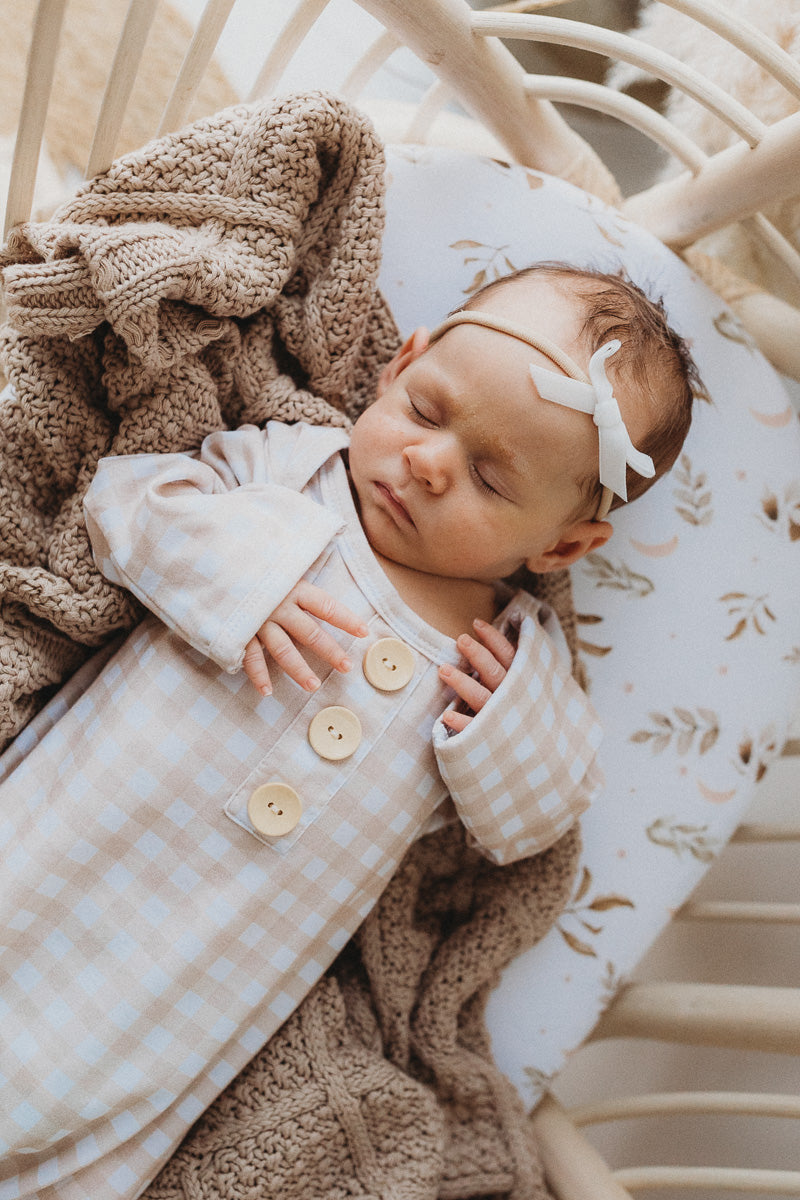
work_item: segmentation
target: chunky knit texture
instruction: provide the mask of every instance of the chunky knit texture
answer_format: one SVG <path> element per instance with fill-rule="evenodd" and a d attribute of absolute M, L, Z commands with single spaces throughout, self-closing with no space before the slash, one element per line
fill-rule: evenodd
<path fill-rule="evenodd" d="M 579 839 L 576 829 L 545 853 L 504 868 L 495 867 L 464 846 L 462 829 L 451 826 L 416 843 L 354 940 L 295 1013 L 210 1108 L 144 1194 L 145 1200 L 442 1200 L 502 1196 L 514 1200 L 551 1200 L 524 1109 L 516 1092 L 492 1062 L 483 1021 L 484 1000 L 502 965 L 545 934 L 569 896 Z"/>
<path fill-rule="evenodd" d="M 16 228 L 2 254 L 9 315 L 1 340 L 4 366 L 15 390 L 0 413 L 0 734 L 6 741 L 24 725 L 50 690 L 111 635 L 134 624 L 141 612 L 130 596 L 103 580 L 93 564 L 82 516 L 82 499 L 100 455 L 194 449 L 211 430 L 273 418 L 346 424 L 372 396 L 377 373 L 399 344 L 396 327 L 376 287 L 383 219 L 383 156 L 365 118 L 335 98 L 314 93 L 256 106 L 234 107 L 122 159 L 83 189 L 47 223 Z M 416 843 L 354 940 L 290 1019 L 206 1113 L 145 1194 L 149 1200 L 345 1200 L 356 1197 L 390 1200 L 506 1196 L 514 1200 L 542 1200 L 549 1195 L 519 1098 L 492 1062 L 483 1020 L 485 996 L 504 964 L 547 932 L 569 896 L 580 846 L 577 829 L 539 857 L 499 869 L 466 846 L 461 826 L 448 826 Z M 575 617 L 567 572 L 525 582 L 558 611 L 576 661 Z"/>
<path fill-rule="evenodd" d="M 371 396 L 377 371 L 399 344 L 395 325 L 376 287 L 383 223 L 383 152 L 369 123 L 342 102 L 321 93 L 255 106 L 233 107 L 119 160 L 60 209 L 51 221 L 13 229 L 2 255 L 8 319 L 0 334 L 3 366 L 16 395 L 0 409 L 0 739 L 9 740 L 33 714 L 49 691 L 117 630 L 130 628 L 142 614 L 131 597 L 105 581 L 93 564 L 82 515 L 82 498 L 102 454 L 194 449 L 213 430 L 272 418 L 341 424 Z"/>

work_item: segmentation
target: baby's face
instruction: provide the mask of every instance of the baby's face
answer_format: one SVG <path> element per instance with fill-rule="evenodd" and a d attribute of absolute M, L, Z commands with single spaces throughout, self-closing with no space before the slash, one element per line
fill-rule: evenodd
<path fill-rule="evenodd" d="M 525 562 L 533 571 L 557 570 L 608 539 L 611 526 L 574 516 L 582 501 L 578 480 L 597 469 L 598 435 L 590 418 L 539 397 L 528 370 L 531 361 L 557 371 L 549 359 L 521 341 L 485 328 L 463 325 L 450 330 L 429 348 L 425 331 L 419 329 L 384 372 L 376 399 L 355 424 L 350 447 L 350 471 L 363 525 L 371 547 L 388 559 L 422 571 L 447 577 L 489 580 L 507 576 Z M 550 337 L 585 368 L 585 357 L 578 345 L 578 312 L 572 299 L 549 281 L 534 280 L 532 286 L 537 306 L 530 327 Z M 520 319 L 500 292 L 490 308 L 498 315 Z"/>

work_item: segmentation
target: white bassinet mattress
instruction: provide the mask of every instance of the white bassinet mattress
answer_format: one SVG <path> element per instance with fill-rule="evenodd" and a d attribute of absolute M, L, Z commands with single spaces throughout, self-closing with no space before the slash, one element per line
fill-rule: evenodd
<path fill-rule="evenodd" d="M 606 790 L 582 820 L 585 848 L 574 897 L 547 939 L 508 968 L 488 1007 L 495 1057 L 529 1103 L 536 1099 L 713 861 L 751 804 L 755 785 L 780 752 L 800 691 L 800 426 L 783 384 L 728 308 L 664 245 L 589 194 L 540 173 L 455 151 L 400 146 L 389 157 L 389 219 L 381 283 L 404 336 L 418 324 L 433 324 L 466 293 L 497 274 L 546 258 L 613 271 L 621 267 L 650 294 L 663 297 L 671 323 L 688 339 L 708 394 L 697 399 L 691 432 L 672 474 L 629 508 L 612 513 L 615 534 L 608 545 L 573 568 L 575 599 L 593 698 L 606 728 L 600 758 L 606 777 Z"/>

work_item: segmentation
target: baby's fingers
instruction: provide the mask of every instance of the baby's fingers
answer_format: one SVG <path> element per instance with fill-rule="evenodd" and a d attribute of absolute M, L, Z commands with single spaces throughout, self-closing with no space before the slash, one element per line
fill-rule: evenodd
<path fill-rule="evenodd" d="M 492 651 L 468 635 L 464 634 L 458 637 L 457 642 L 458 649 L 477 674 L 482 685 L 491 693 L 497 689 L 506 675 L 506 668 L 495 656 Z"/>
<path fill-rule="evenodd" d="M 491 696 L 491 691 L 480 682 L 458 668 L 445 663 L 439 669 L 439 676 L 473 712 L 477 713 L 484 706 Z"/>
<path fill-rule="evenodd" d="M 308 613 L 343 631 L 359 637 L 367 636 L 368 629 L 364 621 L 329 593 L 314 585 L 303 582 L 294 589 L 292 594 L 297 605 Z"/>
<path fill-rule="evenodd" d="M 352 663 L 334 637 L 312 616 L 305 609 L 295 608 L 282 615 L 279 608 L 266 626 L 278 625 L 293 643 L 297 643 L 311 650 L 320 658 L 327 662 L 338 671 L 346 672 L 351 669 Z M 269 646 L 271 653 L 277 657 Z M 282 640 L 277 644 L 284 645 Z M 259 635 L 264 640 L 260 630 Z"/>
<path fill-rule="evenodd" d="M 264 696 L 272 694 L 272 685 L 264 654 L 263 648 L 257 638 L 253 638 L 246 645 L 242 666 L 247 676 L 259 692 Z"/>
<path fill-rule="evenodd" d="M 456 734 L 464 731 L 473 719 L 470 715 L 460 712 L 454 709 L 448 709 L 442 715 L 442 720 L 445 725 Z"/>
<path fill-rule="evenodd" d="M 510 668 L 515 654 L 515 647 L 498 629 L 486 622 L 477 619 L 472 623 L 476 634 L 506 671 Z"/>
<path fill-rule="evenodd" d="M 258 632 L 258 639 L 266 652 L 270 654 L 282 671 L 307 691 L 315 691 L 320 685 L 320 681 L 303 657 L 286 631 L 271 620 L 265 623 Z"/>

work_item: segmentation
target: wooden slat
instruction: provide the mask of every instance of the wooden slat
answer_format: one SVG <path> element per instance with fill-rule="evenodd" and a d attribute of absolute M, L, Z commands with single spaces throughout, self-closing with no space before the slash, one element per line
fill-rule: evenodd
<path fill-rule="evenodd" d="M 613 202 L 619 199 L 619 188 L 610 171 L 592 148 L 572 129 L 547 102 L 534 100 L 524 93 L 525 70 L 506 47 L 494 39 L 474 36 L 474 14 L 462 0 L 440 0 L 420 15 L 420 7 L 405 0 L 358 0 L 359 4 L 395 33 L 457 95 L 468 111 L 498 139 L 515 161 L 559 176 Z"/>
<path fill-rule="evenodd" d="M 797 1197 L 800 1192 L 800 1171 L 790 1171 L 705 1167 L 633 1167 L 614 1172 L 614 1178 L 625 1187 L 639 1190 L 667 1188 L 725 1190 Z"/>
<path fill-rule="evenodd" d="M 328 0 L 302 0 L 289 17 L 273 45 L 250 91 L 248 99 L 255 100 L 270 94 L 307 34 L 326 7 Z"/>
<path fill-rule="evenodd" d="M 776 988 L 738 985 L 677 983 L 634 983 L 622 989 L 593 1032 L 592 1038 L 628 1037 L 647 1038 L 690 1045 L 704 1045 L 800 1054 L 800 988 Z"/>
<path fill-rule="evenodd" d="M 383 31 L 381 35 L 374 41 L 354 65 L 344 82 L 340 90 L 344 97 L 355 99 L 360 95 L 369 81 L 391 56 L 401 43 L 395 34 L 390 31 Z"/>
<path fill-rule="evenodd" d="M 625 201 L 621 207 L 626 215 L 646 227 L 669 246 L 678 247 L 689 245 L 703 235 L 766 207 L 794 197 L 800 192 L 800 175 L 796 166 L 800 160 L 800 112 L 773 124 L 756 147 L 750 148 L 739 143 L 710 157 L 704 167 L 690 179 L 686 175 L 654 186 Z"/>
<path fill-rule="evenodd" d="M 530 1118 L 532 1128 L 542 1160 L 548 1182 L 558 1200 L 622 1200 L 631 1200 L 630 1194 L 613 1177 L 599 1153 L 575 1126 L 569 1116 L 554 1097 L 545 1095 Z"/>
<path fill-rule="evenodd" d="M 747 293 L 731 301 L 731 307 L 763 354 L 779 372 L 800 382 L 800 310 L 766 291 L 757 291 Z"/>
<path fill-rule="evenodd" d="M 800 904 L 746 901 L 690 901 L 683 905 L 676 914 L 677 919 L 685 920 L 728 922 L 752 922 L 768 924 L 777 924 L 800 925 Z"/>
<path fill-rule="evenodd" d="M 757 26 L 730 11 L 717 2 L 712 4 L 704 0 L 661 0 L 664 4 L 686 15 L 718 33 L 757 63 L 793 96 L 800 99 L 800 68 L 794 59 Z"/>
<path fill-rule="evenodd" d="M 190 108 L 226 23 L 235 0 L 207 0 L 166 106 L 157 133 L 161 135 L 181 127 L 186 121 Z"/>
<path fill-rule="evenodd" d="M 793 283 L 800 281 L 800 252 L 783 234 L 760 213 L 742 221 L 742 226 L 755 241 L 763 244 L 770 252 L 776 263 L 776 267 L 780 266 L 786 269 L 787 274 Z M 789 752 L 784 749 L 781 756 L 786 756 Z"/>
<path fill-rule="evenodd" d="M 690 169 L 698 171 L 708 156 L 684 133 L 671 122 L 648 106 L 632 97 L 600 84 L 564 76 L 529 74 L 525 80 L 526 92 L 539 98 L 561 103 L 572 104 L 609 115 L 629 125 L 675 156 Z"/>
<path fill-rule="evenodd" d="M 767 823 L 745 822 L 736 828 L 731 841 L 742 843 L 754 843 L 791 842 L 800 841 L 800 825 L 793 823 Z"/>
<path fill-rule="evenodd" d="M 666 1115 L 700 1114 L 705 1115 L 740 1115 L 800 1119 L 800 1096 L 769 1093 L 721 1092 L 666 1092 L 617 1097 L 595 1103 L 571 1107 L 567 1115 L 578 1127 L 611 1121 Z"/>
<path fill-rule="evenodd" d="M 27 59 L 26 78 L 11 170 L 5 215 L 5 232 L 14 225 L 29 218 L 32 206 L 38 165 L 62 26 L 66 0 L 38 0 Z"/>
<path fill-rule="evenodd" d="M 528 75 L 525 82 L 526 89 L 531 95 L 554 102 L 572 104 L 611 116 L 634 128 L 688 167 L 693 174 L 699 171 L 708 158 L 686 134 L 668 120 L 648 106 L 625 94 L 597 83 L 560 76 Z M 742 224 L 749 236 L 757 243 L 765 245 L 784 266 L 788 275 L 795 281 L 800 281 L 800 252 L 760 213 L 744 220 Z M 793 376 L 800 374 L 794 367 L 793 361 L 786 373 Z"/>
<path fill-rule="evenodd" d="M 452 89 L 438 80 L 427 92 L 416 107 L 413 118 L 407 130 L 405 141 L 412 142 L 424 143 L 430 130 L 435 122 L 436 118 L 453 96 Z"/>
<path fill-rule="evenodd" d="M 582 22 L 547 16 L 517 16 L 512 14 L 475 12 L 472 19 L 473 28 L 478 35 L 560 44 L 601 54 L 639 67 L 691 96 L 733 129 L 750 145 L 757 145 L 767 128 L 761 120 L 719 86 L 670 55 L 634 40 L 627 35 Z"/>
<path fill-rule="evenodd" d="M 149 33 L 159 0 L 130 0 L 126 18 L 111 68 L 101 106 L 86 169 L 86 177 L 90 178 L 108 167 L 113 160 L 122 124 Z"/>

